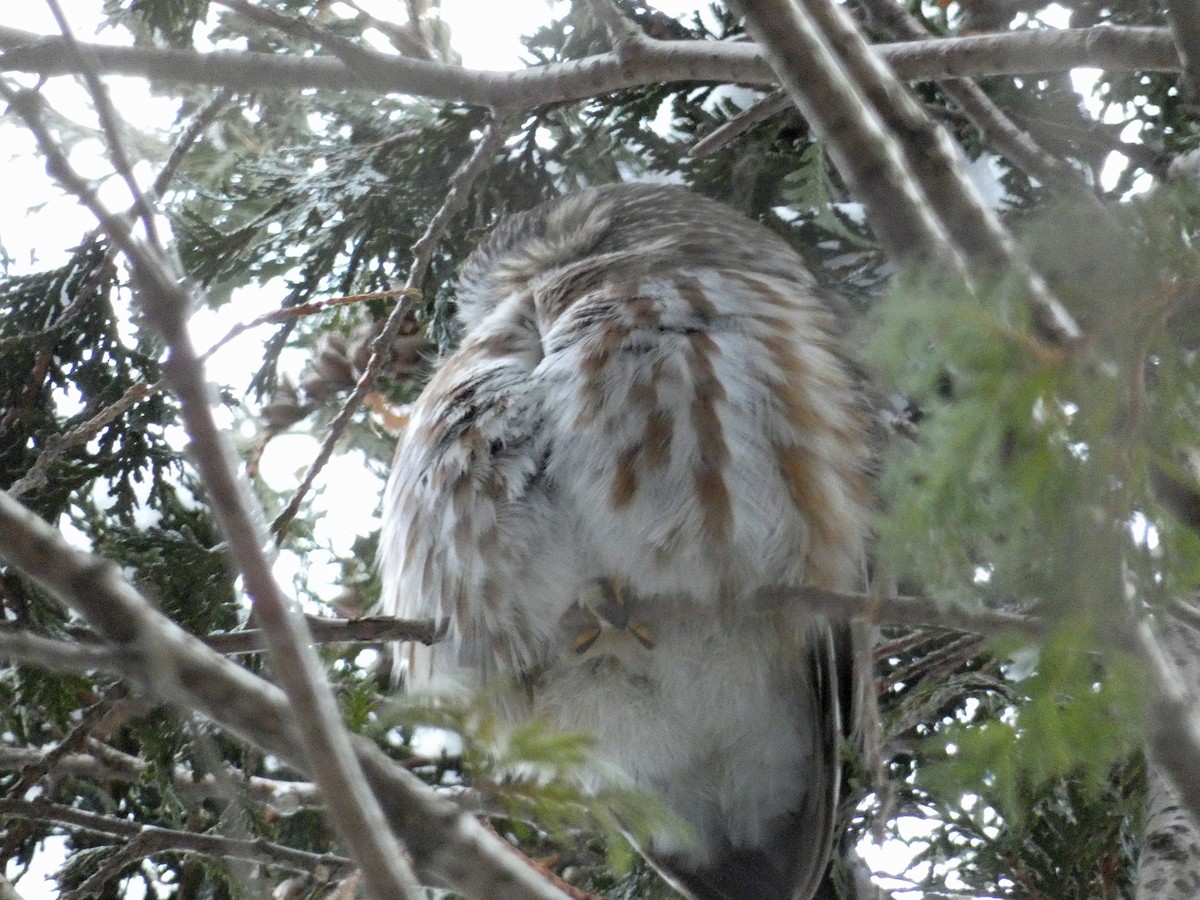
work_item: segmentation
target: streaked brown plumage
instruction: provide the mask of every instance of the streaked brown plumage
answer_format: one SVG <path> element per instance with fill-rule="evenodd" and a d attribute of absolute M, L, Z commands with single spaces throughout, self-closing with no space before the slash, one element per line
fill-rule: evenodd
<path fill-rule="evenodd" d="M 853 378 L 842 358 L 836 323 L 798 256 L 772 233 L 722 205 L 675 187 L 633 184 L 585 190 L 502 222 L 464 265 L 458 296 L 464 338 L 417 400 L 386 492 L 381 557 L 385 609 L 398 616 L 438 618 L 449 626 L 449 641 L 413 662 L 412 680 L 453 672 L 478 684 L 516 673 L 529 689 L 509 710 L 596 735 L 599 751 L 689 825 L 691 837 L 662 834 L 646 849 L 651 859 L 676 885 L 695 898 L 811 898 L 824 874 L 833 837 L 843 723 L 854 677 L 844 632 L 821 619 L 758 613 L 752 597 L 761 586 L 808 583 L 838 590 L 860 586 L 867 501 L 865 430 Z"/>

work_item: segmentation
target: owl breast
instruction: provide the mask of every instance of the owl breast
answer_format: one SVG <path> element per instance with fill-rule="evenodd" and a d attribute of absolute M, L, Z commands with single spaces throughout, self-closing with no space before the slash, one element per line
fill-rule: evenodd
<path fill-rule="evenodd" d="M 811 334 L 826 334 L 828 314 L 787 285 L 744 273 L 696 267 L 671 277 L 647 276 L 598 284 L 550 323 L 543 339 L 547 355 L 536 370 L 557 435 L 547 473 L 563 500 L 575 506 L 580 535 L 598 573 L 630 577 L 640 594 L 682 596 L 700 604 L 735 603 L 756 586 L 807 581 L 844 586 L 857 575 L 862 527 L 859 461 L 853 445 L 861 436 L 852 390 L 836 355 L 811 343 Z"/>

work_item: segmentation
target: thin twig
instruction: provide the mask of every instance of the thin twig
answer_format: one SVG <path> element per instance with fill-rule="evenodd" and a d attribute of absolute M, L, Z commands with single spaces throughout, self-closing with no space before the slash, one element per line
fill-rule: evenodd
<path fill-rule="evenodd" d="M 412 246 L 413 260 L 403 291 L 411 296 L 419 292 L 435 249 L 450 221 L 466 206 L 472 186 L 491 161 L 492 156 L 504 142 L 511 120 L 510 113 L 495 112 L 471 155 L 452 176 L 446 197 L 421 236 Z M 331 457 L 335 446 L 364 399 L 374 387 L 380 372 L 389 355 L 389 349 L 409 313 L 410 304 L 402 301 L 394 307 L 380 332 L 372 342 L 369 360 L 354 389 L 330 424 L 322 446 L 287 505 L 270 526 L 277 542 L 281 543 L 315 479 Z"/>
<path fill-rule="evenodd" d="M 374 644 L 392 641 L 416 642 L 428 645 L 437 642 L 444 634 L 445 628 L 440 628 L 431 620 L 405 620 L 387 616 L 365 617 L 354 619 L 336 619 L 308 616 L 308 623 L 314 642 L 318 644 L 363 643 Z M 205 643 L 219 653 L 235 655 L 262 651 L 265 646 L 264 636 L 257 628 L 240 631 L 209 635 L 204 638 Z"/>
<path fill-rule="evenodd" d="M 31 491 L 39 490 L 47 485 L 49 469 L 68 449 L 87 444 L 106 427 L 140 402 L 165 387 L 165 382 L 160 381 L 152 385 L 144 381 L 137 381 L 119 399 L 101 410 L 91 418 L 65 434 L 51 437 L 28 471 L 10 487 L 9 491 L 12 496 L 19 498 Z"/>
<path fill-rule="evenodd" d="M 404 290 L 388 290 L 352 295 L 277 309 L 263 314 L 250 321 L 237 323 L 220 339 L 201 355 L 202 359 L 206 360 L 218 350 L 243 333 L 265 324 L 276 324 L 311 315 L 336 307 L 381 299 L 399 299 L 416 296 L 411 292 Z"/>
<path fill-rule="evenodd" d="M 222 88 L 215 97 L 196 114 L 177 140 L 151 188 L 151 195 L 156 198 L 162 198 L 187 154 L 215 119 L 221 110 L 229 101 L 233 93 L 229 88 Z"/>
<path fill-rule="evenodd" d="M 119 686 L 110 691 L 108 696 L 97 702 L 84 712 L 79 721 L 56 745 L 47 751 L 38 754 L 37 760 L 23 767 L 5 792 L 7 796 L 19 798 L 23 797 L 41 781 L 43 777 L 58 766 L 62 758 L 85 745 L 91 732 L 113 716 L 115 702 L 120 710 L 114 718 L 120 718 L 126 711 L 121 701 L 125 691 Z M 17 825 L 8 829 L 0 849 L 0 859 L 11 859 L 28 835 L 28 826 Z"/>
<path fill-rule="evenodd" d="M 103 133 L 105 137 L 109 156 L 115 170 L 125 183 L 130 193 L 137 216 L 141 221 L 149 240 L 153 243 L 159 242 L 155 220 L 155 211 L 137 183 L 133 168 L 125 149 L 122 133 L 122 121 L 111 101 L 107 88 L 99 79 L 96 60 L 88 57 L 86 47 L 75 40 L 69 24 L 57 0 L 45 0 L 59 28 L 68 53 L 78 66 L 78 73 L 84 80 L 92 101 Z"/>
<path fill-rule="evenodd" d="M 751 129 L 786 110 L 794 108 L 794 103 L 787 93 L 781 90 L 775 90 L 762 97 L 694 144 L 688 152 L 689 157 L 697 159 L 712 155 Z"/>
<path fill-rule="evenodd" d="M 165 388 L 165 382 L 161 381 L 151 385 L 144 381 L 138 381 L 130 387 L 122 397 L 67 434 L 51 437 L 28 471 L 8 488 L 13 496 L 20 497 L 32 490 L 39 490 L 46 485 L 49 469 L 68 449 L 88 443 L 103 429 L 145 398 Z M 214 100 L 198 113 L 177 141 L 152 187 L 153 196 L 162 196 L 173 178 L 187 153 L 230 96 L 229 90 L 222 90 Z M 85 305 L 90 296 L 82 290 L 74 302 L 46 329 L 38 335 L 20 335 L 8 341 L 27 343 L 58 333 Z M 0 342 L 1 351 L 7 342 Z M 133 212 L 137 211 L 137 200 Z"/>
<path fill-rule="evenodd" d="M 109 694 L 84 711 L 78 723 L 50 750 L 40 753 L 37 762 L 22 767 L 18 777 L 6 791 L 9 796 L 22 797 L 48 773 L 57 768 L 64 757 L 87 745 L 92 732 L 113 716 L 115 703 L 124 706 L 124 689 L 119 686 L 110 690 Z M 126 711 L 122 710 L 118 718 Z"/>
<path fill-rule="evenodd" d="M 377 72 L 387 67 L 397 57 L 354 42 L 301 17 L 285 15 L 263 6 L 256 6 L 243 0 L 212 0 L 218 5 L 223 6 L 255 22 L 273 27 L 287 34 L 303 38 L 325 48 L 347 65 L 352 70 L 367 73 Z"/>
<path fill-rule="evenodd" d="M 939 628 L 971 634 L 992 636 L 1011 633 L 1031 637 L 1043 636 L 1046 629 L 1043 621 L 1032 616 L 1000 610 L 970 609 L 960 605 L 939 603 L 930 599 L 912 596 L 879 597 L 874 595 L 837 592 L 811 586 L 796 587 L 772 587 L 759 590 L 752 598 L 756 608 L 764 610 L 791 607 L 838 618 L 861 618 L 875 624 L 898 625 Z"/>
<path fill-rule="evenodd" d="M 134 383 L 120 398 L 98 412 L 90 419 L 65 434 L 51 437 L 28 471 L 8 489 L 11 495 L 18 498 L 47 485 L 50 467 L 69 450 L 88 443 L 106 427 L 148 397 L 167 388 L 165 378 L 151 384 L 143 380 Z M 273 324 L 319 313 L 334 307 L 383 298 L 408 296 L 404 291 L 382 291 L 337 298 L 279 309 L 264 314 L 250 321 L 235 324 L 223 337 L 201 354 L 201 359 L 206 360 L 229 342 L 254 328 L 267 324 Z"/>
<path fill-rule="evenodd" d="M 181 795 L 207 799 L 230 800 L 229 785 L 237 786 L 238 795 L 269 806 L 285 816 L 304 808 L 315 808 L 323 805 L 319 789 L 311 782 L 274 779 L 257 776 L 249 776 L 226 763 L 221 766 L 221 779 L 211 771 L 200 775 L 188 767 L 178 766 L 171 772 L 172 784 Z M 59 761 L 55 771 L 70 771 L 99 780 L 108 779 L 135 781 L 141 780 L 151 767 L 140 757 L 122 752 L 105 743 L 92 739 L 87 743 L 88 755 L 68 755 Z M 5 751 L 0 749 L 0 766 L 4 761 Z"/>

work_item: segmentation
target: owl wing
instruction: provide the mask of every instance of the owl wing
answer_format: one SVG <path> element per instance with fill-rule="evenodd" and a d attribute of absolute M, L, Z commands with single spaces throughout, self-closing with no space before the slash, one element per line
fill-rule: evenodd
<path fill-rule="evenodd" d="M 405 618 L 431 618 L 448 629 L 446 645 L 411 650 L 409 684 L 418 684 L 461 667 L 484 679 L 501 670 L 529 667 L 550 626 L 529 607 L 533 599 L 568 591 L 556 582 L 570 570 L 569 530 L 562 529 L 544 477 L 550 443 L 544 420 L 543 399 L 531 374 L 541 357 L 540 343 L 514 302 L 496 312 L 494 328 L 485 321 L 441 367 L 415 403 L 387 485 L 379 557 L 383 613 Z"/>

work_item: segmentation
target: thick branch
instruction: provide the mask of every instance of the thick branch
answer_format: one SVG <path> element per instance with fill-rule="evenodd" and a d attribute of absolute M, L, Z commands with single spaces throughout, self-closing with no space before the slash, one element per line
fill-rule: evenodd
<path fill-rule="evenodd" d="M 867 209 L 867 221 L 890 257 L 900 262 L 916 261 L 944 267 L 966 279 L 965 261 L 956 251 L 944 227 L 931 210 L 905 162 L 902 151 L 886 127 L 877 105 L 861 94 L 861 86 L 851 76 L 828 35 L 791 0 L 736 0 L 733 6 L 743 12 L 747 30 L 762 49 L 783 86 L 819 136 L 849 188 Z"/>
<path fill-rule="evenodd" d="M 877 56 L 842 7 L 832 0 L 800 0 L 801 12 L 792 0 L 739 0 L 747 8 L 747 27 L 760 43 L 765 42 L 786 87 L 829 148 L 842 173 L 868 209 L 868 221 L 877 234 L 912 229 L 912 223 L 931 217 L 937 227 L 927 231 L 938 243 L 924 245 L 913 242 L 906 249 L 920 261 L 965 261 L 970 280 L 985 274 L 1015 278 L 1029 299 L 1036 325 L 1057 344 L 1071 343 L 1082 333 L 973 186 L 961 162 L 961 154 L 945 130 L 933 122 L 887 65 Z M 818 87 L 828 71 L 798 79 L 795 69 L 809 63 L 797 57 L 797 46 L 806 27 L 816 31 L 842 67 L 851 88 L 849 98 L 827 96 Z M 890 171 L 894 150 L 870 134 L 870 113 L 875 112 L 889 140 L 899 147 L 903 177 L 915 180 L 913 191 L 891 192 L 881 174 Z M 908 261 L 892 242 L 882 241 L 897 262 Z M 850 157 L 850 172 L 835 153 L 840 149 L 842 158 Z M 834 110 L 827 108 L 836 103 L 846 104 Z"/>
<path fill-rule="evenodd" d="M 1018 127 L 972 79 L 945 79 L 939 86 L 959 107 L 981 134 L 984 141 L 999 153 L 1007 157 L 1029 175 L 1066 199 L 1085 205 L 1107 220 L 1112 218 L 1078 171 L 1040 146 L 1029 134 Z M 931 37 L 925 27 L 896 0 L 858 0 L 875 23 L 891 36 L 904 41 L 924 41 Z"/>
<path fill-rule="evenodd" d="M 295 714 L 283 692 L 216 653 L 157 611 L 132 587 L 115 564 L 70 547 L 55 530 L 0 491 L 0 555 L 66 605 L 77 611 L 117 651 L 110 656 L 115 671 L 158 700 L 202 714 L 300 770 L 306 771 Z M 354 750 L 391 826 L 402 836 L 418 871 L 430 880 L 448 885 L 468 897 L 543 900 L 564 900 L 564 896 L 510 849 L 505 843 L 449 801 L 444 800 L 364 738 L 353 739 Z"/>
<path fill-rule="evenodd" d="M 644 40 L 638 47 L 638 59 L 631 62 L 609 53 L 512 72 L 473 70 L 371 51 L 378 59 L 369 69 L 359 56 L 354 67 L 334 57 L 300 57 L 225 51 L 205 53 L 145 47 L 118 47 L 80 42 L 101 74 L 138 76 L 164 83 L 209 85 L 244 91 L 318 89 L 393 92 L 482 106 L 531 108 L 548 103 L 578 100 L 643 85 L 689 81 L 773 85 L 776 77 L 755 46 L 743 43 Z M 876 46 L 876 50 L 903 80 L 918 81 L 944 78 L 1064 71 L 1081 66 L 1115 71 L 1181 71 L 1182 65 L 1167 28 L 1106 27 L 1102 28 L 1012 32 Z M 0 26 L 0 71 L 37 73 L 42 76 L 80 74 L 61 37 L 49 37 Z"/>
<path fill-rule="evenodd" d="M 131 265 L 134 293 L 170 350 L 162 369 L 180 402 L 181 417 L 193 445 L 193 459 L 201 475 L 215 517 L 227 538 L 227 545 L 253 604 L 253 614 L 266 636 L 273 667 L 298 718 L 306 724 L 297 735 L 311 773 L 325 794 L 328 817 L 359 864 L 368 893 L 376 898 L 416 898 L 422 891 L 406 862 L 361 771 L 342 723 L 338 706 L 311 643 L 303 616 L 292 606 L 275 579 L 265 549 L 267 543 L 260 510 L 237 480 L 235 465 L 213 417 L 202 365 L 185 325 L 192 301 L 151 228 L 144 242 L 134 237 L 127 217 L 112 215 L 75 169 L 45 125 L 40 95 L 28 91 L 18 93 L 0 82 L 0 93 L 24 120 L 46 161 L 50 173 L 96 215 L 111 241 L 125 253 Z M 91 60 L 68 41 L 72 56 L 87 64 Z M 135 183 L 130 189 L 146 203 Z"/>
<path fill-rule="evenodd" d="M 1200 98 L 1200 5 L 1194 0 L 1163 0 L 1162 4 L 1167 13 L 1171 31 L 1184 67 L 1184 76 L 1192 95 L 1192 103 Z"/>

